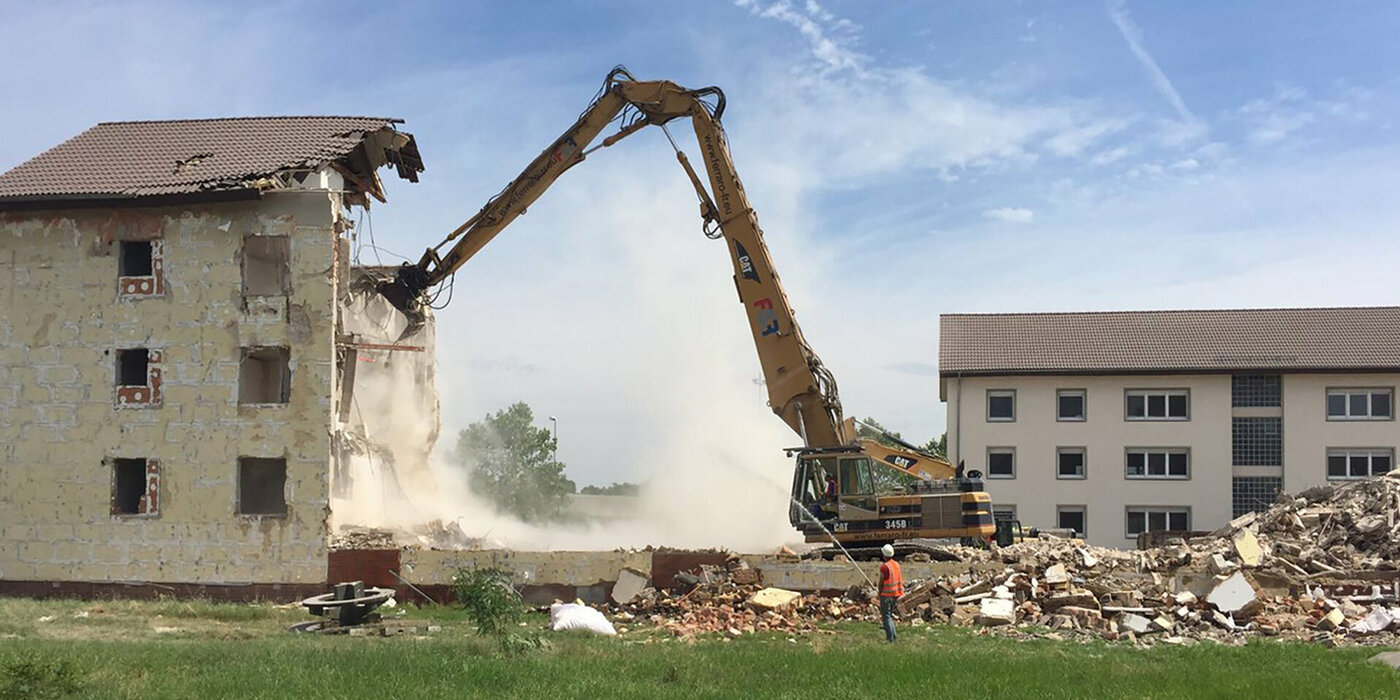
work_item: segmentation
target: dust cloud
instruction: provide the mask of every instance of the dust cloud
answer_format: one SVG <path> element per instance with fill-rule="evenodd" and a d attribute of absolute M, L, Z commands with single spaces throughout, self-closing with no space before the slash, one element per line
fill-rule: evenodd
<path fill-rule="evenodd" d="M 601 550 L 654 546 L 765 552 L 800 538 L 787 522 L 787 495 L 792 464 L 776 447 L 794 440 L 754 396 L 712 380 L 725 359 L 701 346 L 679 344 L 660 353 L 692 369 L 680 390 L 649 398 L 650 408 L 676 418 L 665 422 L 659 441 L 668 449 L 631 469 L 646 484 L 630 511 L 605 520 L 542 525 L 526 523 L 496 511 L 489 502 L 471 492 L 465 470 L 434 451 L 440 432 L 440 408 L 435 380 L 434 323 L 430 314 L 420 328 L 403 336 L 408 320 L 363 283 L 342 301 L 341 330 L 361 345 L 399 343 L 422 351 L 359 348 L 348 355 L 354 373 L 342 372 L 342 381 L 353 381 L 353 391 L 335 431 L 336 454 L 332 480 L 331 529 L 370 528 L 393 531 L 398 542 L 429 546 L 537 550 Z"/>

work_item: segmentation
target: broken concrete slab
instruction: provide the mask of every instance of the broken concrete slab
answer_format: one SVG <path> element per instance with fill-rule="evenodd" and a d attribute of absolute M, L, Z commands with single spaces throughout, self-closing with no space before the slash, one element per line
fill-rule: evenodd
<path fill-rule="evenodd" d="M 1015 623 L 1015 612 L 1013 600 L 999 598 L 986 598 L 981 601 L 977 623 L 986 626 L 993 626 Z"/>
<path fill-rule="evenodd" d="M 620 604 L 626 604 L 632 602 L 649 585 L 649 578 L 644 574 L 634 569 L 628 568 L 619 569 L 617 580 L 610 595 L 613 601 Z"/>
<path fill-rule="evenodd" d="M 753 594 L 746 602 L 750 607 L 760 611 L 778 610 L 792 604 L 801 599 L 802 595 L 794 591 L 770 587 L 762 589 Z"/>
<path fill-rule="evenodd" d="M 1253 586 L 1241 572 L 1236 572 L 1214 587 L 1205 600 L 1222 613 L 1244 613 L 1256 605 L 1257 594 Z"/>
<path fill-rule="evenodd" d="M 1316 629 L 1323 631 L 1332 631 L 1338 629 L 1346 619 L 1340 609 L 1333 609 L 1317 622 Z"/>
<path fill-rule="evenodd" d="M 1117 617 L 1115 621 L 1120 629 L 1126 631 L 1139 635 L 1147 633 L 1152 630 L 1152 621 L 1145 617 L 1132 613 L 1123 613 Z"/>
<path fill-rule="evenodd" d="M 1400 669 L 1400 652 L 1383 652 L 1369 658 L 1367 663 L 1374 663 L 1387 665 L 1394 669 Z"/>
<path fill-rule="evenodd" d="M 1208 567 L 1211 573 L 1217 575 L 1226 574 L 1237 568 L 1235 564 L 1224 557 L 1223 555 L 1217 553 L 1211 555 L 1208 561 Z"/>
<path fill-rule="evenodd" d="M 1232 539 L 1235 552 L 1242 566 L 1252 568 L 1259 566 L 1262 562 L 1263 552 L 1257 538 L 1251 529 L 1245 528 L 1235 532 Z"/>
<path fill-rule="evenodd" d="M 1038 602 L 1044 610 L 1053 610 L 1067 606 L 1074 606 L 1088 608 L 1094 608 L 1098 606 L 1097 598 L 1089 591 L 1084 590 L 1058 592 Z"/>
<path fill-rule="evenodd" d="M 1069 583 L 1069 576 L 1064 565 L 1058 563 L 1046 568 L 1044 575 L 1044 579 L 1048 586 L 1056 586 L 1065 585 Z"/>

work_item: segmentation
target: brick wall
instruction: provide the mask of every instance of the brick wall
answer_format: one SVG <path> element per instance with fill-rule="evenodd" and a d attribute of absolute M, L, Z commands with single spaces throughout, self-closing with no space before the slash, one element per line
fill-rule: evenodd
<path fill-rule="evenodd" d="M 340 205 L 334 194 L 323 192 L 275 192 L 256 202 L 152 209 L 84 210 L 0 214 L 0 581 L 154 581 L 201 583 L 324 582 L 326 573 L 327 472 L 333 388 L 334 255 Z M 289 347 L 289 402 L 279 405 L 239 403 L 239 368 L 245 347 Z M 289 236 L 288 295 L 244 298 L 241 252 L 245 236 Z M 237 515 L 239 457 L 285 458 L 285 516 Z M 115 458 L 157 460 L 156 514 L 114 515 L 114 466 Z M 150 392 L 116 390 L 118 349 L 150 348 Z M 156 264 L 146 280 L 118 274 L 122 240 L 151 241 Z"/>

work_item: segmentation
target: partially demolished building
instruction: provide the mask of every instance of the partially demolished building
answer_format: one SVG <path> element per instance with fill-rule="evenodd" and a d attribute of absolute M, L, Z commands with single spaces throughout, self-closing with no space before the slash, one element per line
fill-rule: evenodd
<path fill-rule="evenodd" d="M 177 591 L 238 584 L 243 598 L 269 586 L 320 588 L 327 579 L 327 540 L 334 430 L 346 344 L 338 335 L 340 300 L 349 279 L 353 210 L 385 197 L 377 172 L 386 165 L 411 182 L 424 167 L 412 135 L 395 129 L 396 119 L 353 117 L 275 117 L 100 124 L 0 176 L 0 593 L 96 592 L 132 583 Z"/>

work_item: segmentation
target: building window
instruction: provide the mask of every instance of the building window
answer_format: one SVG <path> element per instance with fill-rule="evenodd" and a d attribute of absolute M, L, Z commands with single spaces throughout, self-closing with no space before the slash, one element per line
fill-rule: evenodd
<path fill-rule="evenodd" d="M 1126 452 L 1126 477 L 1130 479 L 1186 479 L 1190 477 L 1188 448 L 1129 448 Z"/>
<path fill-rule="evenodd" d="M 1058 390 L 1057 395 L 1057 421 L 1086 421 L 1086 390 Z"/>
<path fill-rule="evenodd" d="M 1086 450 L 1082 447 L 1059 447 L 1056 452 L 1056 479 L 1086 479 Z"/>
<path fill-rule="evenodd" d="M 153 246 L 151 241 L 120 241 L 119 246 L 119 276 L 124 277 L 148 277 L 153 275 Z"/>
<path fill-rule="evenodd" d="M 1057 528 L 1073 530 L 1077 537 L 1082 538 L 1086 535 L 1086 506 L 1057 506 L 1056 516 L 1057 520 Z"/>
<path fill-rule="evenodd" d="M 127 348 L 115 350 L 115 403 L 118 408 L 145 408 L 160 407 L 162 399 L 162 385 L 160 364 L 162 357 L 161 351 L 144 348 Z"/>
<path fill-rule="evenodd" d="M 1327 476 L 1328 480 L 1353 479 L 1362 479 L 1386 474 L 1393 469 L 1393 449 L 1347 448 L 1330 448 L 1327 453 Z"/>
<path fill-rule="evenodd" d="M 1015 390 L 987 390 L 987 421 L 1015 421 Z"/>
<path fill-rule="evenodd" d="M 1232 421 L 1232 436 L 1233 458 L 1232 462 L 1234 466 L 1282 466 L 1282 417 L 1234 417 Z"/>
<path fill-rule="evenodd" d="M 1282 489 L 1282 477 L 1233 477 L 1232 484 L 1232 518 L 1238 518 L 1250 512 L 1264 511 L 1274 503 Z"/>
<path fill-rule="evenodd" d="M 1126 508 L 1126 536 L 1132 538 L 1144 532 L 1157 532 L 1161 531 L 1182 532 L 1190 532 L 1190 509 L 1183 507 L 1131 507 Z"/>
<path fill-rule="evenodd" d="M 238 463 L 237 515 L 285 515 L 287 511 L 285 498 L 286 468 L 286 458 L 264 458 L 240 457 Z"/>
<path fill-rule="evenodd" d="M 1016 520 L 1017 516 L 1017 509 L 1015 505 L 1011 504 L 995 504 L 992 508 L 993 517 L 995 522 L 1010 521 Z"/>
<path fill-rule="evenodd" d="M 115 458 L 111 460 L 113 480 L 111 511 L 114 516 L 158 515 L 159 476 L 159 465 L 156 460 L 148 459 Z"/>
<path fill-rule="evenodd" d="M 1327 393 L 1327 420 L 1388 420 L 1393 418 L 1393 409 L 1392 404 L 1393 390 L 1389 388 L 1382 389 L 1329 389 Z"/>
<path fill-rule="evenodd" d="M 243 238 L 243 250 L 242 269 L 244 296 L 268 296 L 287 295 L 290 290 L 289 238 L 285 236 L 268 236 L 256 235 Z"/>
<path fill-rule="evenodd" d="M 1189 420 L 1189 391 L 1183 390 L 1125 390 L 1126 415 L 1126 420 Z"/>
<path fill-rule="evenodd" d="M 290 384 L 289 349 L 285 347 L 259 347 L 257 348 L 243 348 L 243 356 L 240 364 L 238 400 L 240 404 L 288 404 Z"/>
<path fill-rule="evenodd" d="M 1237 374 L 1232 376 L 1232 407 L 1236 408 L 1257 407 L 1281 407 L 1281 374 Z"/>
<path fill-rule="evenodd" d="M 1011 447 L 988 447 L 986 478 L 991 479 L 1010 479 L 1015 478 L 1015 448 Z"/>
<path fill-rule="evenodd" d="M 163 250 L 163 242 L 159 239 L 143 241 L 119 241 L 118 246 L 118 286 L 119 298 L 137 298 L 164 295 Z"/>

